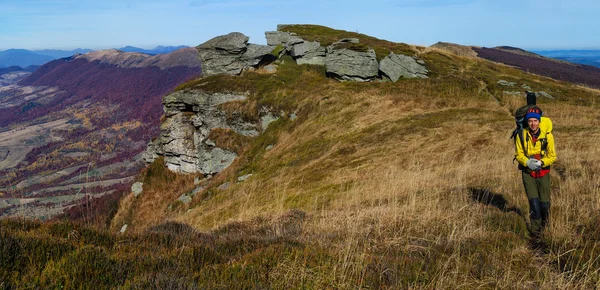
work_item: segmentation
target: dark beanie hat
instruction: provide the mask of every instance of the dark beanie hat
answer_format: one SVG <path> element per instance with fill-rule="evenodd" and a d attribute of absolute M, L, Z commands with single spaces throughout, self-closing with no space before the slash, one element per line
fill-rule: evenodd
<path fill-rule="evenodd" d="M 526 121 L 527 120 L 531 118 L 535 118 L 539 121 L 541 120 L 541 116 L 542 112 L 539 108 L 535 107 L 531 107 L 533 108 L 529 108 L 525 117 Z"/>
<path fill-rule="evenodd" d="M 534 92 L 526 91 L 527 101 L 527 105 L 536 105 L 536 94 Z"/>

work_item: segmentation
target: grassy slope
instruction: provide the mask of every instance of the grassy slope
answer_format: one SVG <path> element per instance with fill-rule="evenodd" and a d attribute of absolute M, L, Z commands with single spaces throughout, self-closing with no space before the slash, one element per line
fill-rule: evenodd
<path fill-rule="evenodd" d="M 143 280 L 155 281 L 155 285 L 195 285 L 212 288 L 241 285 L 251 288 L 431 288 L 591 288 L 599 286 L 600 250 L 597 228 L 600 206 L 598 180 L 599 163 L 600 119 L 597 112 L 599 92 L 547 79 L 475 58 L 465 58 L 422 48 L 413 48 L 413 53 L 425 61 L 432 74 L 429 79 L 403 80 L 396 83 L 341 83 L 325 78 L 323 67 L 298 66 L 287 57 L 276 74 L 249 71 L 240 77 L 215 76 L 191 82 L 179 89 L 201 89 L 207 91 L 249 91 L 251 100 L 224 109 L 244 112 L 250 119 L 256 116 L 255 108 L 264 105 L 300 115 L 295 122 L 283 117 L 250 143 L 232 142 L 225 144 L 242 154 L 232 167 L 208 181 L 206 190 L 196 196 L 189 207 L 174 202 L 177 196 L 193 188 L 193 177 L 168 174 L 156 163 L 144 173 L 145 191 L 138 199 L 130 196 L 122 201 L 122 209 L 113 222 L 114 230 L 127 221 L 134 235 L 105 239 L 127 241 L 123 247 L 115 243 L 104 247 L 84 239 L 67 250 L 72 254 L 60 256 L 49 266 L 30 267 L 27 273 L 48 272 L 42 279 L 79 275 L 67 265 L 69 259 L 98 255 L 107 261 L 103 271 L 133 269 L 126 273 L 106 274 L 117 284 L 144 288 Z M 511 114 L 525 99 L 504 94 L 495 83 L 501 78 L 551 93 L 557 100 L 539 100 L 540 105 L 554 122 L 559 160 L 552 175 L 553 200 L 552 223 L 547 235 L 547 254 L 530 249 L 526 223 L 528 207 L 516 166 L 512 162 L 513 148 L 508 136 L 514 125 Z M 168 236 L 179 227 L 172 224 L 162 234 L 181 242 L 170 244 L 148 233 L 154 224 L 169 220 L 183 223 L 206 233 L 203 239 L 182 235 Z M 366 36 L 311 26 L 287 27 L 306 39 L 319 39 L 324 42 L 346 37 L 357 37 L 367 44 Z M 16 229 L 7 231 L 25 239 L 31 231 Z M 237 184 L 237 176 L 253 173 L 249 180 Z M 227 191 L 216 188 L 225 181 L 233 182 Z M 369 37 L 369 45 L 384 43 Z M 216 132 L 222 141 L 227 132 Z M 67 243 L 67 234 L 59 237 Z"/>

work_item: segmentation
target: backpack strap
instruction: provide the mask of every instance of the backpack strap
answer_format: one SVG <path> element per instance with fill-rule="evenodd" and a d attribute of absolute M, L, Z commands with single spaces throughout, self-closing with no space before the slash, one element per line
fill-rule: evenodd
<path fill-rule="evenodd" d="M 548 144 L 547 135 L 551 133 L 546 133 L 546 136 L 543 136 L 545 137 L 538 140 L 541 142 L 541 153 L 540 151 L 541 156 L 546 156 L 547 152 L 547 148 Z"/>
<path fill-rule="evenodd" d="M 520 140 L 524 153 L 525 156 L 528 156 L 527 150 L 526 143 L 524 140 L 524 135 L 526 134 L 526 141 L 529 141 L 529 135 L 528 133 L 527 135 L 525 130 L 521 129 L 519 133 Z"/>
<path fill-rule="evenodd" d="M 524 131 L 523 128 L 517 128 L 513 133 L 511 137 L 511 138 L 515 138 L 515 143 L 517 140 L 517 138 L 514 137 L 518 136 L 519 137 L 518 140 L 519 140 L 521 144 L 524 151 L 525 156 L 527 156 L 527 148 L 526 148 L 523 135 L 524 135 Z M 513 160 L 513 165 L 516 158 L 516 157 L 514 157 Z M 515 146 L 516 148 L 516 143 Z M 529 137 L 528 135 L 527 137 Z"/>

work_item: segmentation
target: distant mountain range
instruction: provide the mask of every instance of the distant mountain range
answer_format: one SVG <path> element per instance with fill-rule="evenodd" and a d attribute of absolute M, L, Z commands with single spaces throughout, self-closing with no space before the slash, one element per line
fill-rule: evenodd
<path fill-rule="evenodd" d="M 549 77 L 554 79 L 587 86 L 594 88 L 600 88 L 600 67 L 582 64 L 561 61 L 517 48 L 505 46 L 492 48 L 478 47 L 471 48 L 476 52 L 478 57 L 516 67 L 524 71 Z"/>
<path fill-rule="evenodd" d="M 532 52 L 543 56 L 561 60 L 576 63 L 600 67 L 600 50 L 537 50 Z"/>
<path fill-rule="evenodd" d="M 51 49 L 39 50 L 11 49 L 4 51 L 0 51 L 0 68 L 5 68 L 14 66 L 25 67 L 33 65 L 39 66 L 56 59 L 67 57 L 80 53 L 87 53 L 94 50 L 88 49 L 83 49 L 80 48 L 72 50 L 49 50 Z M 144 49 L 132 46 L 126 46 L 118 49 L 124 52 L 136 52 L 153 55 L 169 53 L 176 50 L 188 46 L 158 46 L 153 49 Z"/>
<path fill-rule="evenodd" d="M 152 55 L 169 53 L 178 49 L 187 47 L 189 46 L 185 46 L 181 45 L 182 46 L 158 46 L 153 49 L 148 50 L 132 46 L 127 46 L 117 49 L 124 52 L 136 52 L 148 54 Z"/>

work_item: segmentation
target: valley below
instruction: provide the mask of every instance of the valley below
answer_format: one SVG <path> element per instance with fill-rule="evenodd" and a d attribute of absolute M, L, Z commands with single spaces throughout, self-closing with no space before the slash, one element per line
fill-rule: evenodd
<path fill-rule="evenodd" d="M 74 206 L 80 206 L 84 197 L 86 202 L 107 196 L 115 197 L 128 191 L 139 171 L 144 165 L 141 155 L 151 137 L 158 132 L 158 121 L 162 112 L 160 105 L 162 95 L 184 81 L 200 74 L 199 61 L 194 49 L 185 48 L 168 54 L 153 56 L 136 53 L 126 53 L 113 50 L 96 52 L 53 61 L 44 65 L 34 72 L 13 72 L 2 75 L 5 82 L 0 87 L 0 216 L 25 216 L 33 218 L 49 219 L 63 214 Z M 127 66 L 117 63 L 126 58 L 131 63 Z"/>
<path fill-rule="evenodd" d="M 54 288 L 135 289 L 595 289 L 600 287 L 600 116 L 600 70 L 550 59 L 513 47 L 485 48 L 442 43 L 426 47 L 388 41 L 362 34 L 315 25 L 279 25 L 276 31 L 265 32 L 267 46 L 248 43 L 249 37 L 237 32 L 216 37 L 198 46 L 157 58 L 111 50 L 49 62 L 11 88 L 13 95 L 0 94 L 8 107 L 0 108 L 0 156 L 4 156 L 0 177 L 0 285 L 19 289 Z M 526 91 L 534 94 L 544 116 L 552 120 L 558 158 L 550 172 L 551 206 L 549 223 L 541 236 L 531 233 L 529 202 L 523 188 L 522 174 L 514 160 L 516 143 L 508 137 L 515 127 L 515 111 L 526 103 Z"/>

